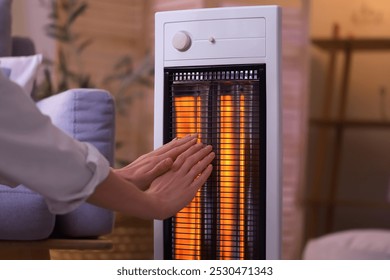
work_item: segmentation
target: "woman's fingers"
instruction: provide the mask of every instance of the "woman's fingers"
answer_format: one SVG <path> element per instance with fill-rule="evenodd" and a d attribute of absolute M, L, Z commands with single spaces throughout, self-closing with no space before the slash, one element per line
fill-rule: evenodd
<path fill-rule="evenodd" d="M 206 148 L 202 149 L 204 150 L 198 153 L 200 154 L 201 152 L 206 155 L 198 160 L 198 157 L 195 158 L 196 163 L 191 166 L 190 167 L 188 174 L 189 174 L 190 178 L 195 178 L 199 176 L 199 174 L 203 173 L 205 169 L 209 166 L 214 159 L 216 154 L 206 147 Z"/>
<path fill-rule="evenodd" d="M 175 139 L 159 148 L 142 156 L 135 160 L 132 164 L 136 164 L 140 163 L 145 165 L 146 164 L 150 164 L 154 165 L 165 159 L 169 157 L 174 161 L 178 156 L 189 148 L 197 142 L 197 135 L 188 135 L 180 139 Z"/>
<path fill-rule="evenodd" d="M 199 174 L 195 180 L 191 183 L 190 188 L 195 190 L 196 191 L 205 184 L 206 180 L 208 179 L 211 174 L 213 167 L 210 163 L 203 171 L 203 172 Z"/>
<path fill-rule="evenodd" d="M 200 143 L 196 143 L 196 144 L 191 146 L 184 151 L 179 155 L 177 157 L 172 167 L 172 170 L 176 170 L 175 171 L 180 169 L 184 171 L 185 171 L 186 174 L 188 170 L 188 167 L 183 165 L 187 162 L 190 157 L 195 154 L 199 151 L 204 147 L 204 144 Z"/>
<path fill-rule="evenodd" d="M 160 147 L 153 151 L 152 154 L 155 156 L 163 155 L 168 152 L 172 153 L 172 151 L 173 149 L 178 148 L 189 143 L 190 142 L 195 140 L 196 138 L 197 140 L 197 135 L 188 135 L 184 137 L 179 139 L 175 139 Z"/>
<path fill-rule="evenodd" d="M 173 140 L 167 144 L 153 151 L 143 155 L 138 158 L 129 165 L 134 166 L 140 164 L 147 167 L 149 165 L 153 166 L 166 159 L 166 158 L 170 158 L 174 161 L 179 154 L 180 154 L 196 143 L 196 135 L 190 135 L 178 140 Z"/>
<path fill-rule="evenodd" d="M 146 173 L 148 177 L 150 182 L 154 180 L 154 179 L 168 171 L 172 166 L 173 162 L 171 158 L 166 158 L 161 161 L 156 163 L 152 169 L 145 172 Z"/>
<path fill-rule="evenodd" d="M 209 146 L 192 147 L 188 151 L 189 156 L 187 154 L 185 160 L 182 164 L 180 161 L 181 166 L 180 168 L 185 174 L 189 172 L 189 171 L 193 171 L 194 167 L 199 173 L 203 170 L 198 170 L 199 168 L 204 169 L 210 162 L 207 161 L 211 158 L 206 157 L 212 152 L 212 146 L 208 145 Z M 174 166 L 176 163 L 175 161 Z M 172 167 L 175 168 L 175 166 Z"/>

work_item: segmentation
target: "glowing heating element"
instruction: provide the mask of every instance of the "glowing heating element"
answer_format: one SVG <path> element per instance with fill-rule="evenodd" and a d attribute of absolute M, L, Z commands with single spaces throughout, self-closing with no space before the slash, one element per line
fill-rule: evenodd
<path fill-rule="evenodd" d="M 166 78 L 169 85 L 165 115 L 169 127 L 163 139 L 167 142 L 174 137 L 182 137 L 188 134 L 198 134 L 201 142 L 212 145 L 216 156 L 213 165 L 213 173 L 191 203 L 174 217 L 166 221 L 164 227 L 170 238 L 167 247 L 172 249 L 165 253 L 167 259 L 263 259 L 265 252 L 261 245 L 265 239 L 265 189 L 264 185 L 265 179 L 264 156 L 265 142 L 260 140 L 265 130 L 265 95 L 262 91 L 264 87 L 265 65 L 255 65 L 236 68 L 232 70 L 227 67 L 214 67 L 210 69 L 198 68 L 179 70 L 172 69 L 166 72 Z"/>
<path fill-rule="evenodd" d="M 199 192 L 189 206 L 176 215 L 175 240 L 176 238 L 175 246 L 177 254 L 181 256 L 194 255 L 196 251 L 199 251 L 200 243 L 200 239 L 199 237 L 200 233 L 199 228 L 188 226 L 192 224 L 196 225 L 200 223 L 200 212 L 195 210 L 199 208 Z M 199 98 L 195 97 L 178 97 L 174 99 L 174 106 L 176 109 L 176 137 L 183 137 L 189 134 L 200 133 L 198 126 L 200 122 L 200 112 L 196 110 L 200 109 L 199 102 Z"/>

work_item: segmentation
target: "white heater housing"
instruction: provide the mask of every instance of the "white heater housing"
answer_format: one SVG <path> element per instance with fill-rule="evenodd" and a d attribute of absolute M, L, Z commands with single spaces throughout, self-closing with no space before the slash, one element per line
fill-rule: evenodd
<path fill-rule="evenodd" d="M 251 6 L 249 7 L 237 7 L 202 9 L 162 12 L 156 13 L 155 28 L 155 79 L 154 144 L 155 148 L 159 147 L 170 139 L 164 139 L 164 91 L 167 87 L 165 73 L 170 68 L 206 67 L 228 67 L 246 65 L 263 65 L 265 70 L 265 79 L 263 83 L 265 90 L 265 110 L 264 114 L 265 134 L 261 136 L 265 143 L 265 176 L 263 189 L 265 195 L 263 220 L 265 239 L 263 259 L 279 259 L 281 255 L 281 141 L 281 110 L 280 101 L 281 76 L 280 72 L 281 46 L 280 38 L 281 12 L 278 6 Z M 164 221 L 155 221 L 154 228 L 154 253 L 155 259 L 164 259 L 164 254 L 164 227 Z M 251 75 L 245 70 L 237 73 L 244 76 Z M 202 79 L 197 76 L 204 75 L 195 73 L 195 79 Z"/>

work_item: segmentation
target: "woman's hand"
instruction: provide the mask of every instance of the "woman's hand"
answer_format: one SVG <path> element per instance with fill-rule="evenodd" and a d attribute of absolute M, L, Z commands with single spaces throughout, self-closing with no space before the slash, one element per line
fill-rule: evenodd
<path fill-rule="evenodd" d="M 205 182 L 212 172 L 212 167 L 211 163 L 215 157 L 211 146 L 205 146 L 200 143 L 198 143 L 187 150 L 177 157 L 170 170 L 154 180 L 148 190 L 145 191 L 153 200 L 160 207 L 160 211 L 157 218 L 164 219 L 172 216 L 189 204 L 196 194 L 198 190 Z"/>
<path fill-rule="evenodd" d="M 196 194 L 198 190 L 205 182 L 212 172 L 212 168 L 211 163 L 215 156 L 211 146 L 205 146 L 200 143 L 196 143 L 196 136 L 191 136 L 171 142 L 159 149 L 141 158 L 135 166 L 128 166 L 122 171 L 130 180 L 125 180 L 122 176 L 118 176 L 118 172 L 110 171 L 106 179 L 98 185 L 93 194 L 89 197 L 88 201 L 93 204 L 139 218 L 152 219 L 164 219 L 172 216 L 189 204 Z M 166 167 L 157 167 L 158 164 L 168 157 L 172 161 L 168 171 L 162 172 Z M 140 185 L 150 187 L 145 191 L 143 191 L 131 181 L 136 181 Z M 137 176 L 131 176 L 131 170 L 137 172 Z M 147 178 L 149 175 L 154 178 Z M 164 173 L 159 176 L 157 174 Z"/>
<path fill-rule="evenodd" d="M 147 190 L 154 179 L 168 171 L 172 167 L 173 163 L 180 154 L 196 143 L 197 135 L 189 135 L 180 139 L 175 139 L 161 147 L 151 152 L 140 157 L 130 164 L 120 169 L 113 169 L 114 172 L 121 177 L 137 186 L 141 190 Z"/>

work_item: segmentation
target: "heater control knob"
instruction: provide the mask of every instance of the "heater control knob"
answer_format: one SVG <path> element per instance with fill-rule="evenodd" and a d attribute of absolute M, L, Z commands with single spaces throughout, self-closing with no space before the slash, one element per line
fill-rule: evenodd
<path fill-rule="evenodd" d="M 183 52 L 187 50 L 188 50 L 191 45 L 191 38 L 189 34 L 187 32 L 183 31 L 179 31 L 173 36 L 172 43 L 173 47 L 179 51 Z"/>

